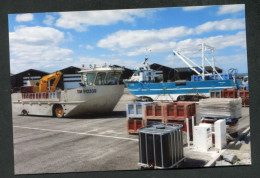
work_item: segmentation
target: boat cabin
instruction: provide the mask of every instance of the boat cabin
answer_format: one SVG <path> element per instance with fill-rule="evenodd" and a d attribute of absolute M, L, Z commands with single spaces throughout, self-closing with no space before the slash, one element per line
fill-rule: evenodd
<path fill-rule="evenodd" d="M 163 82 L 163 72 L 161 71 L 157 71 L 150 69 L 147 70 L 143 68 L 139 68 L 138 70 L 134 71 L 134 72 L 131 78 L 125 81 L 141 82 L 146 83 L 158 83 Z"/>
<path fill-rule="evenodd" d="M 106 66 L 106 65 L 100 67 L 96 67 L 94 64 L 93 68 L 91 65 L 90 68 L 91 69 L 84 69 L 78 72 L 81 73 L 81 77 L 82 85 L 86 86 L 101 85 L 118 85 L 120 77 L 124 69 L 119 67 Z"/>

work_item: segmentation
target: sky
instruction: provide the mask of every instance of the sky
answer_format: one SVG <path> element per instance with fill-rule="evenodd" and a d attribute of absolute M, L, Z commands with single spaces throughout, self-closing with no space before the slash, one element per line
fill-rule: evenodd
<path fill-rule="evenodd" d="M 145 57 L 149 57 L 149 64 L 156 63 L 174 68 L 179 67 L 187 67 L 185 63 L 179 58 L 173 54 L 173 50 L 177 50 L 182 54 L 191 59 L 199 65 L 201 65 L 201 55 L 200 44 L 204 43 L 215 48 L 215 54 L 216 66 L 221 68 L 226 72 L 231 68 L 237 68 L 239 73 L 247 73 L 246 33 L 245 22 L 245 14 L 244 5 L 225 5 L 221 6 L 204 6 L 182 7 L 138 9 L 118 10 L 85 11 L 43 13 L 8 14 L 9 26 L 10 62 L 11 73 L 16 74 L 24 71 L 28 69 L 35 69 L 48 72 L 53 72 L 70 66 L 81 67 L 83 63 L 87 67 L 91 64 L 103 65 L 104 63 L 114 65 L 124 66 L 131 69 L 141 66 L 144 61 Z M 206 55 L 207 59 L 211 59 L 210 51 L 206 51 Z"/>

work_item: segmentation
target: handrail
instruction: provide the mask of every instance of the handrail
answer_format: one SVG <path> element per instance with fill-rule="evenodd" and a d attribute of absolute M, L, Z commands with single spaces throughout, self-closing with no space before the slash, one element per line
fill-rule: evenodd
<path fill-rule="evenodd" d="M 22 99 L 58 99 L 60 97 L 60 93 L 56 92 L 38 92 L 34 93 L 21 93 L 22 95 Z"/>

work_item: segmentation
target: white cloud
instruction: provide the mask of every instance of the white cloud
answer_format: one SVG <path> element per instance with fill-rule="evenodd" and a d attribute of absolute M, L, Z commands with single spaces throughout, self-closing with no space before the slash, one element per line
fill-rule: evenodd
<path fill-rule="evenodd" d="M 164 52 L 171 51 L 175 46 L 176 48 L 176 42 L 172 42 L 174 41 L 170 42 L 164 42 L 154 43 L 149 45 L 145 47 L 143 47 L 130 51 L 125 54 L 128 56 L 136 56 L 138 55 L 147 53 L 146 51 L 148 48 L 151 52 L 152 53 Z"/>
<path fill-rule="evenodd" d="M 220 7 L 217 13 L 219 15 L 234 13 L 244 10 L 245 8 L 244 4 L 238 4 L 236 5 L 224 5 Z"/>
<path fill-rule="evenodd" d="M 221 68 L 226 72 L 228 72 L 229 69 L 232 68 L 238 69 L 238 73 L 246 73 L 248 72 L 247 67 L 248 66 L 246 53 L 238 53 L 238 54 L 222 56 L 216 56 L 216 66 L 220 67 Z"/>
<path fill-rule="evenodd" d="M 202 33 L 213 31 L 229 31 L 234 30 L 245 29 L 245 19 L 244 18 L 240 19 L 227 19 L 219 21 L 214 21 L 205 23 L 194 28 L 189 28 L 182 26 L 178 27 L 174 27 L 156 30 L 155 29 L 149 30 L 121 30 L 109 35 L 98 42 L 96 46 L 107 49 L 121 53 L 124 53 L 129 56 L 134 56 L 145 53 L 147 49 L 152 50 L 154 52 L 164 52 L 171 49 L 175 46 L 177 41 L 184 37 L 190 36 L 194 36 Z M 178 46 L 186 46 L 193 43 L 191 39 L 187 39 L 179 42 Z M 236 43 L 238 39 L 232 39 L 220 44 L 223 46 L 234 43 L 234 41 L 236 45 L 241 43 Z M 205 39 L 201 39 L 197 44 L 201 43 L 205 40 L 208 40 L 212 38 L 207 38 Z M 221 40 L 225 40 L 223 38 L 218 36 L 217 38 L 221 38 Z M 218 42 L 213 44 L 219 46 Z M 244 36 L 245 39 L 245 34 L 243 34 Z M 239 35 L 235 35 L 236 37 Z"/>
<path fill-rule="evenodd" d="M 22 14 L 16 15 L 16 21 L 19 22 L 25 22 L 32 21 L 34 17 L 33 14 L 29 13 L 25 13 L 27 14 Z"/>
<path fill-rule="evenodd" d="M 108 25 L 118 23 L 119 21 L 126 22 L 134 22 L 136 17 L 137 18 L 144 18 L 148 16 L 154 12 L 156 10 L 150 9 L 135 9 L 131 10 L 110 10 L 94 11 L 90 11 L 68 12 L 62 12 L 58 14 L 60 14 L 60 18 L 56 21 L 56 26 L 68 29 L 74 29 L 77 31 L 86 31 L 88 27 L 89 26 L 104 25 Z"/>
<path fill-rule="evenodd" d="M 241 19 L 227 19 L 219 21 L 211 21 L 198 26 L 195 29 L 196 33 L 200 34 L 204 32 L 207 32 L 215 30 L 225 31 L 230 30 L 245 29 L 245 19 L 243 18 Z"/>
<path fill-rule="evenodd" d="M 131 56 L 135 56 L 146 53 L 146 49 L 151 49 L 152 53 L 154 52 L 158 53 L 159 52 L 167 52 L 172 53 L 172 49 L 179 50 L 185 55 L 187 55 L 187 57 L 200 57 L 201 55 L 202 54 L 198 53 L 200 48 L 199 44 L 203 43 L 203 42 L 211 46 L 215 47 L 216 50 L 224 49 L 224 48 L 237 46 L 238 47 L 246 49 L 246 40 L 245 31 L 241 31 L 234 35 L 227 35 L 223 36 L 223 35 L 209 37 L 207 38 L 198 38 L 192 39 L 190 38 L 176 42 L 174 41 L 159 42 L 154 44 L 147 45 L 147 46 L 134 49 L 129 49 L 131 50 L 126 53 L 126 55 Z"/>
<path fill-rule="evenodd" d="M 196 11 L 201 10 L 207 8 L 207 6 L 191 6 L 189 7 L 184 7 L 182 8 L 184 12 L 185 11 Z"/>
<path fill-rule="evenodd" d="M 91 50 L 95 49 L 94 48 L 94 47 L 90 45 L 86 45 L 86 49 Z"/>
<path fill-rule="evenodd" d="M 50 26 L 54 24 L 53 23 L 55 18 L 51 15 L 46 15 L 44 21 L 43 19 L 43 23 Z"/>
<path fill-rule="evenodd" d="M 71 61 L 71 55 L 73 52 L 72 50 L 60 47 L 60 45 L 64 40 L 64 36 L 63 32 L 61 32 L 53 28 L 36 26 L 37 27 L 21 27 L 12 32 L 9 33 L 10 44 L 11 66 L 11 72 L 15 73 L 26 70 L 32 68 L 43 70 L 50 70 L 57 67 L 57 66 L 61 66 L 65 65 L 63 61 Z"/>
<path fill-rule="evenodd" d="M 132 30 L 126 31 L 119 31 L 110 35 L 104 39 L 100 40 L 97 45 L 99 46 L 97 47 L 107 48 L 111 50 L 115 50 L 119 48 L 125 48 L 141 46 L 145 46 L 158 42 L 168 40 L 173 38 L 177 38 L 192 34 L 192 30 L 182 26 L 181 27 L 171 28 L 162 29 L 158 30 L 140 30 L 130 31 Z"/>

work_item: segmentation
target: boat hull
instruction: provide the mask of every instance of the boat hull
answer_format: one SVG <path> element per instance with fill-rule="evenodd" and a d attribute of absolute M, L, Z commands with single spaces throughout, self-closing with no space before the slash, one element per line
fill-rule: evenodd
<path fill-rule="evenodd" d="M 144 96 L 152 98 L 154 100 L 177 100 L 178 96 L 183 95 L 194 95 L 198 94 L 200 95 L 207 96 L 207 98 L 210 94 L 210 90 L 219 90 L 236 88 L 236 85 L 233 80 L 209 80 L 207 81 L 187 81 L 180 84 L 180 83 L 173 82 L 165 83 L 146 83 L 136 82 L 126 81 L 125 83 L 131 93 L 137 97 Z"/>
<path fill-rule="evenodd" d="M 79 116 L 100 113 L 104 113 L 113 111 L 113 110 L 123 93 L 124 85 L 106 85 L 102 86 L 95 86 L 79 87 L 74 89 L 62 91 L 59 93 L 57 92 L 54 98 L 50 98 L 46 99 L 43 98 L 39 99 L 26 99 L 22 98 L 22 93 L 12 93 L 12 108 L 14 114 L 21 114 L 22 111 L 25 110 L 31 115 L 37 115 L 54 116 L 54 107 L 58 105 L 62 106 L 64 113 L 64 117 Z"/>

